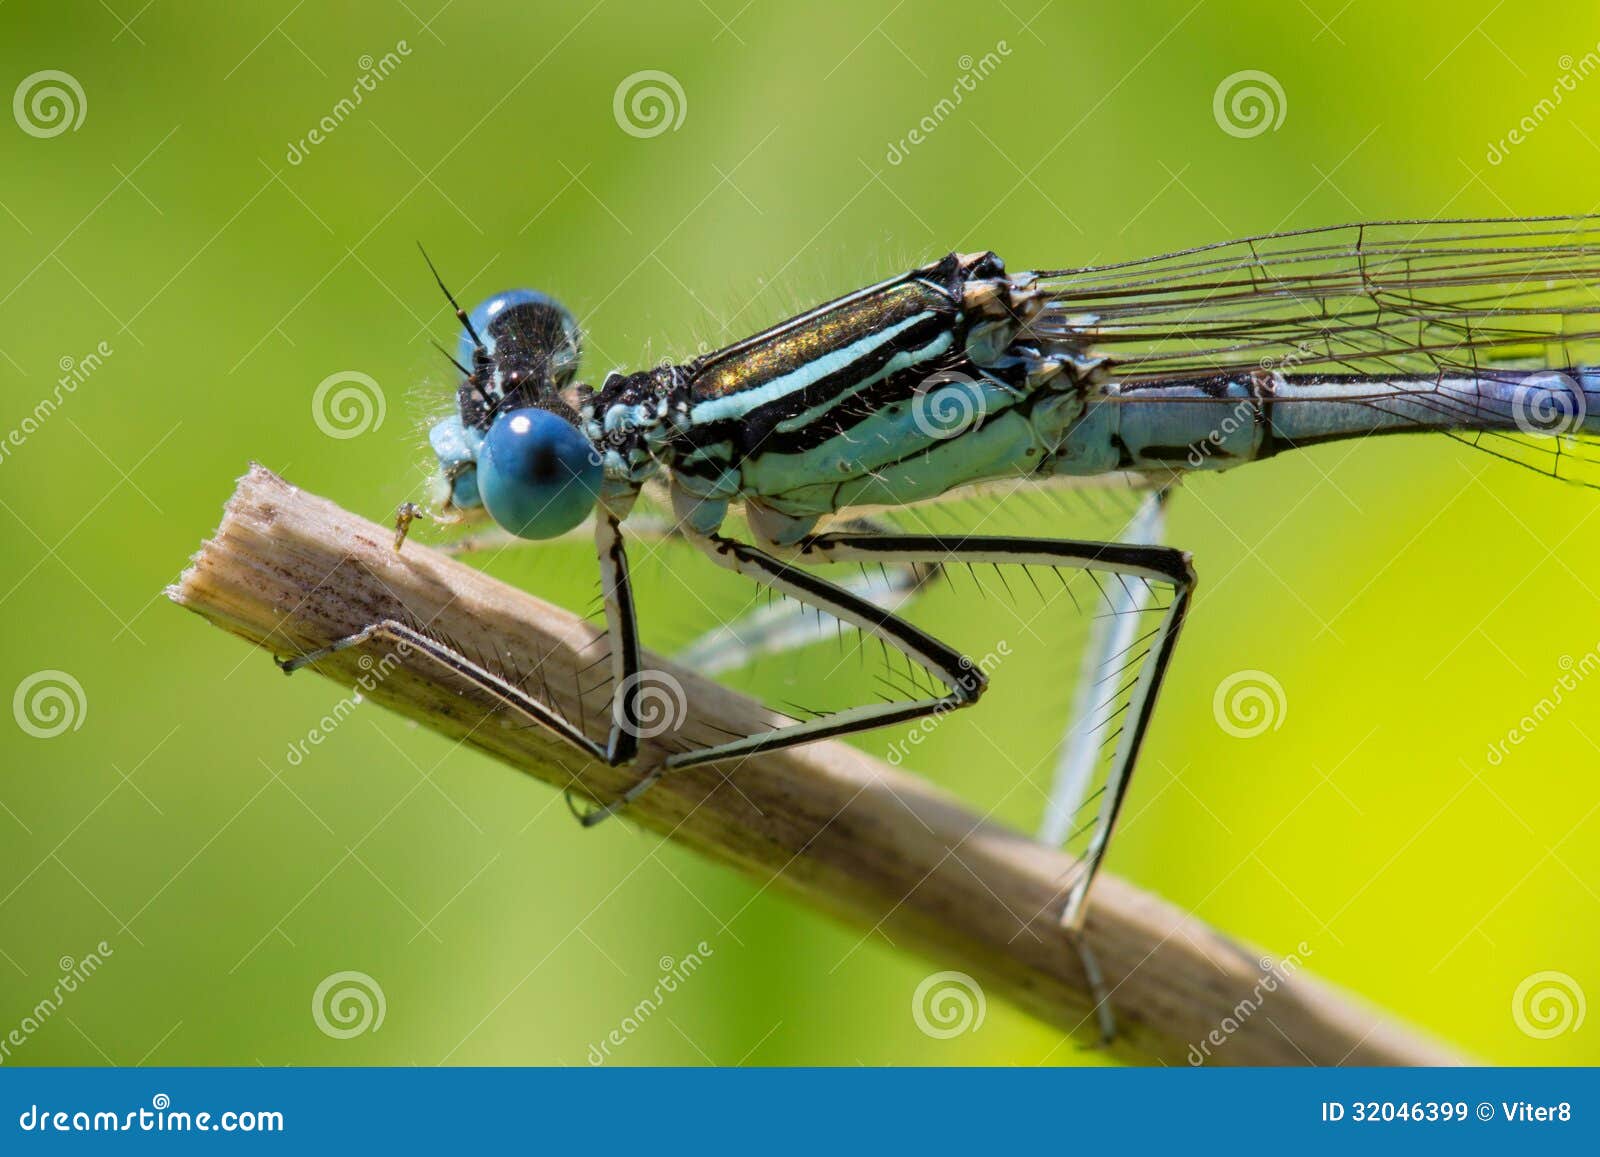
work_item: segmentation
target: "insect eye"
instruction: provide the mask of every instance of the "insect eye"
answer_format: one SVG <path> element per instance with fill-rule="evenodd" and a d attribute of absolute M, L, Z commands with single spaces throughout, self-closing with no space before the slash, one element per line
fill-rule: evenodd
<path fill-rule="evenodd" d="M 503 529 L 521 538 L 544 539 L 555 537 L 579 525 L 597 501 L 604 478 L 600 455 L 578 429 L 555 413 L 535 407 L 510 411 L 495 419 L 484 439 L 477 460 L 477 485 L 484 507 Z"/>
<path fill-rule="evenodd" d="M 548 385 L 559 389 L 569 383 L 579 364 L 581 335 L 575 318 L 561 303 L 548 295 L 529 289 L 512 289 L 490 296 L 469 313 L 471 328 L 482 337 L 490 357 L 503 372 L 519 381 L 528 381 L 538 388 Z M 458 360 L 465 365 L 473 365 L 474 349 L 471 337 L 463 333 Z"/>

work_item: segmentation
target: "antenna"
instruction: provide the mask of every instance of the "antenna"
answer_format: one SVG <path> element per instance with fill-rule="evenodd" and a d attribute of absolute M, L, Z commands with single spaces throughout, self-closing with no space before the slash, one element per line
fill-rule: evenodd
<path fill-rule="evenodd" d="M 438 342 L 430 340 L 430 344 L 434 346 L 451 364 L 465 376 L 472 377 L 471 371 L 462 365 L 441 345 Z"/>
<path fill-rule="evenodd" d="M 435 266 L 419 241 L 418 247 L 438 285 L 467 333 L 473 341 L 476 353 L 485 354 L 486 348 L 482 340 L 472 325 L 466 312 L 462 310 L 451 292 L 445 285 Z"/>

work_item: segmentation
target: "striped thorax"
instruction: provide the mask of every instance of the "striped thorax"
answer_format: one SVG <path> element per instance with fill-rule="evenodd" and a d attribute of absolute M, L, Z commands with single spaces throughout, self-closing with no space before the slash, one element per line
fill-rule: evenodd
<path fill-rule="evenodd" d="M 722 522 L 728 503 L 740 500 L 775 528 L 778 539 L 804 534 L 819 515 L 863 502 L 909 501 L 996 473 L 1013 473 L 1070 419 L 1071 405 L 1039 408 L 1035 402 L 1075 380 L 1027 344 L 1027 326 L 1042 304 L 1031 275 L 1008 276 L 995 254 L 952 254 L 939 262 L 838 299 L 693 362 L 611 377 L 579 405 L 583 430 L 603 455 L 608 480 L 636 486 L 662 467 L 669 472 L 678 509 L 695 530 L 709 534 Z M 1044 442 L 1034 428 L 1046 417 Z"/>

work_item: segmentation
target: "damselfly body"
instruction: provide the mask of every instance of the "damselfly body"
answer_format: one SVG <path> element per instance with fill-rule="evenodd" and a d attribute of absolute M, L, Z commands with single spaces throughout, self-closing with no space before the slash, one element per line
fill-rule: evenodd
<path fill-rule="evenodd" d="M 532 541 L 567 534 L 592 518 L 610 649 L 612 711 L 606 735 L 594 737 L 519 683 L 429 636 L 425 625 L 386 619 L 334 647 L 377 637 L 406 642 L 595 758 L 618 766 L 636 761 L 644 683 L 623 527 L 645 487 L 665 487 L 670 515 L 644 530 L 690 540 L 713 562 L 853 628 L 937 681 L 760 732 L 678 748 L 650 765 L 623 798 L 585 816 L 589 823 L 614 811 L 675 769 L 918 719 L 975 703 L 987 684 L 984 668 L 904 617 L 898 602 L 932 573 L 964 562 L 1089 576 L 1100 606 L 1077 704 L 1084 718 L 1065 737 L 1045 838 L 1087 835 L 1078 870 L 1062 887 L 1062 919 L 1075 930 L 1117 818 L 1195 587 L 1188 555 L 1159 543 L 1163 499 L 1187 472 L 1226 468 L 1330 440 L 1422 431 L 1442 432 L 1534 470 L 1590 486 L 1600 482 L 1588 445 L 1600 419 L 1588 411 L 1600 388 L 1600 219 L 1582 218 L 1372 223 L 1263 236 L 1108 266 L 1010 274 L 994 253 L 956 254 L 825 304 L 693 361 L 608 376 L 597 389 L 577 383 L 579 327 L 555 300 L 526 290 L 502 294 L 464 313 L 457 412 L 431 429 L 441 488 L 430 513 L 446 520 L 485 512 L 505 533 Z M 1109 476 L 1149 495 L 1122 542 L 903 532 L 883 516 L 962 489 L 1074 486 Z M 735 653 L 788 646 L 793 619 L 752 617 Z M 706 669 L 730 665 L 727 638 L 691 650 Z M 863 563 L 858 579 L 832 582 L 811 566 Z M 731 534 L 726 521 L 737 507 L 749 533 Z M 421 509 L 402 507 L 400 534 Z M 290 668 L 314 661 L 327 649 L 288 661 Z"/>

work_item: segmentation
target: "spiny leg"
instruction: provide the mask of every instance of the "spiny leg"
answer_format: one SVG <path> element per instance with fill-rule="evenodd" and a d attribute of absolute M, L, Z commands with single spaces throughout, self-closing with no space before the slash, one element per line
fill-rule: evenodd
<path fill-rule="evenodd" d="M 452 644 L 427 633 L 426 629 L 388 617 L 305 654 L 278 661 L 287 674 L 335 653 L 374 640 L 393 642 L 443 665 L 493 698 L 547 727 L 583 753 L 617 767 L 636 758 L 640 729 L 638 714 L 641 675 L 639 645 L 625 551 L 617 517 L 603 510 L 597 517 L 594 529 L 610 644 L 609 661 L 613 694 L 609 733 L 604 744 L 590 738 L 551 704 L 541 703 L 515 683 L 464 654 Z M 653 781 L 647 777 L 616 803 L 579 817 L 587 824 L 598 822 Z"/>
<path fill-rule="evenodd" d="M 466 655 L 454 645 L 412 624 L 388 617 L 373 623 L 330 644 L 290 658 L 274 660 L 286 675 L 312 665 L 338 652 L 371 642 L 392 643 L 402 660 L 416 653 L 456 674 L 502 704 L 510 707 L 537 723 L 555 732 L 574 746 L 597 759 L 607 759 L 606 748 L 586 736 L 557 710 L 528 694 L 521 686 Z"/>
<path fill-rule="evenodd" d="M 1109 720 L 1101 715 L 1105 672 L 1136 645 L 1135 632 L 1153 595 L 1146 584 L 1130 586 L 1118 583 L 1107 589 L 1108 613 L 1095 619 L 1081 665 L 1079 679 L 1038 837 L 1043 844 L 1064 846 L 1077 824 L 1079 811 L 1084 807 L 1099 756 L 1100 730 Z M 1148 494 L 1121 535 L 1121 542 L 1158 546 L 1165 538 L 1165 507 L 1171 490 L 1165 488 Z M 1108 783 L 1105 790 L 1114 791 L 1114 785 Z"/>
<path fill-rule="evenodd" d="M 1080 811 L 1088 805 L 1089 791 L 1101 753 L 1101 732 L 1117 713 L 1111 709 L 1116 696 L 1104 696 L 1105 672 L 1137 646 L 1136 631 L 1154 596 L 1147 582 L 1131 586 L 1118 582 L 1106 590 L 1107 613 L 1095 619 L 1080 667 L 1079 679 L 1038 836 L 1041 843 L 1058 847 L 1065 845 L 1077 825 Z M 1117 1032 L 1102 972 L 1080 929 L 1069 921 L 1067 930 L 1083 968 L 1097 1017 L 1101 1045 L 1109 1044 Z M 1165 537 L 1165 506 L 1171 488 L 1163 488 L 1147 495 L 1120 537 L 1125 543 L 1159 545 Z M 1133 767 L 1114 762 L 1100 793 L 1113 797 L 1121 791 Z M 1084 864 L 1085 891 L 1091 870 Z M 1113 679 L 1124 669 L 1116 667 Z"/>
<path fill-rule="evenodd" d="M 610 651 L 613 698 L 606 760 L 614 766 L 631 762 L 637 754 L 639 733 L 637 702 L 639 692 L 640 652 L 636 614 L 625 548 L 618 518 L 603 510 L 596 514 L 595 534 Z"/>
<path fill-rule="evenodd" d="M 1070 885 L 1062 917 L 1063 926 L 1081 930 L 1087 896 L 1100 867 L 1125 800 L 1159 691 L 1172 657 L 1192 594 L 1195 578 L 1185 554 L 1164 546 L 1128 546 L 1122 549 L 1164 553 L 1181 562 L 1182 572 L 1172 577 L 1173 595 L 1154 630 L 1145 638 L 1124 644 L 1112 657 L 1140 644 L 1146 647 L 1142 664 L 1125 708 L 1126 716 L 1111 761 L 1092 836 L 1081 858 L 1076 880 Z"/>
<path fill-rule="evenodd" d="M 1175 591 L 1130 704 L 1131 719 L 1119 746 L 1119 759 L 1130 767 L 1142 740 L 1157 691 L 1171 654 L 1193 582 L 1193 572 L 1185 555 L 1171 548 L 1097 542 L 1006 537 L 828 533 L 804 539 L 794 550 L 795 561 L 811 565 L 837 562 L 918 565 L 970 562 L 1079 568 L 1169 583 Z M 835 584 L 732 538 L 710 537 L 701 544 L 714 561 L 851 624 L 901 651 L 952 688 L 946 696 L 855 707 L 818 719 L 671 756 L 668 767 L 688 766 L 869 729 L 973 702 L 987 681 L 968 659 L 897 616 Z M 1126 790 L 1125 774 L 1117 792 L 1109 793 L 1101 811 L 1112 825 Z M 1077 885 L 1069 902 L 1070 924 L 1079 925 L 1086 882 Z M 1104 839 L 1091 846 L 1090 880 L 1104 852 Z"/>
<path fill-rule="evenodd" d="M 1128 719 L 1123 727 L 1092 837 L 1068 891 L 1061 921 L 1079 956 L 1094 1003 L 1103 1041 L 1108 1041 L 1116 1034 L 1103 975 L 1082 934 L 1087 893 L 1102 864 L 1110 835 L 1118 818 L 1164 675 L 1169 664 L 1194 586 L 1194 573 L 1186 555 L 1169 547 L 979 536 L 951 537 L 921 535 L 839 536 L 822 535 L 803 545 L 804 552 L 819 552 L 828 561 L 868 560 L 910 562 L 930 560 L 1075 567 L 1169 584 L 1174 593 L 1148 643 L 1149 647 L 1127 706 Z"/>
<path fill-rule="evenodd" d="M 774 605 L 754 610 L 726 625 L 710 629 L 674 655 L 677 661 L 705 674 L 714 675 L 747 667 L 757 656 L 782 653 L 817 641 L 820 624 L 812 608 L 802 602 L 786 600 Z M 938 565 L 889 564 L 870 568 L 863 565 L 860 575 L 840 583 L 841 588 L 888 611 L 902 611 L 908 602 L 927 589 L 940 572 Z M 864 533 L 890 533 L 893 528 L 865 516 L 846 523 L 847 530 Z"/>
<path fill-rule="evenodd" d="M 853 733 L 967 706 L 980 696 L 987 678 L 963 655 L 865 597 L 741 541 L 720 535 L 694 539 L 716 563 L 852 626 L 901 652 L 946 685 L 948 693 L 853 707 L 819 718 L 668 756 L 666 770 L 688 767 Z"/>

